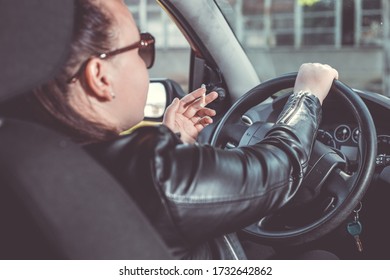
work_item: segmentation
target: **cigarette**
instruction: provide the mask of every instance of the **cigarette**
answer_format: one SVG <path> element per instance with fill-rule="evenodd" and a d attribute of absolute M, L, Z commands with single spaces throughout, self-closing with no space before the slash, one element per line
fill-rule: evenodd
<path fill-rule="evenodd" d="M 203 107 L 207 106 L 206 105 L 206 101 L 205 99 L 206 95 L 206 92 L 205 90 L 203 94 L 202 94 L 200 106 Z M 206 85 L 204 84 L 202 84 L 201 87 L 202 89 L 206 89 Z"/>

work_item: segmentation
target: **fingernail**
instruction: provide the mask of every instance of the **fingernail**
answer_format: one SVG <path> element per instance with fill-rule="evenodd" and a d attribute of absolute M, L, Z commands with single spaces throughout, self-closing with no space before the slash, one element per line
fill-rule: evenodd
<path fill-rule="evenodd" d="M 206 85 L 204 84 L 202 84 L 201 87 L 202 89 L 206 89 Z"/>

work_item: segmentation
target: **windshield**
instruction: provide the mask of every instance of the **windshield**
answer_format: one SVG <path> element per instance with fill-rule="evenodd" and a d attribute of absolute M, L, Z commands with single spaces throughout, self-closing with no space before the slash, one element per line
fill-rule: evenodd
<path fill-rule="evenodd" d="M 252 62 L 262 80 L 271 78 L 285 73 L 297 71 L 300 64 L 306 62 L 320 62 L 330 64 L 339 70 L 341 80 L 353 87 L 381 93 L 387 92 L 382 81 L 388 74 L 385 65 L 386 58 L 385 37 L 389 19 L 383 16 L 389 5 L 388 1 L 374 0 L 295 0 L 215 0 Z"/>

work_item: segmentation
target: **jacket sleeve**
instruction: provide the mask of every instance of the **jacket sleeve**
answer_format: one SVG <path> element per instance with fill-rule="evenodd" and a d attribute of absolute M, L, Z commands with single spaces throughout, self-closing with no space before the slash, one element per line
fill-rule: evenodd
<path fill-rule="evenodd" d="M 210 146 L 188 145 L 182 144 L 174 133 L 165 127 L 139 129 L 131 136 L 123 138 L 120 147 L 112 150 L 120 151 L 120 167 L 115 163 L 117 174 L 126 188 L 136 189 L 137 201 L 149 201 L 141 206 L 169 243 L 181 240 L 185 243 L 197 243 L 222 234 L 236 231 L 256 221 L 260 218 L 285 205 L 297 191 L 305 170 L 321 116 L 321 107 L 318 99 L 310 93 L 297 93 L 290 96 L 282 113 L 276 123 L 261 142 L 255 145 L 228 150 L 217 149 Z M 159 199 L 151 199 L 148 194 Z M 165 225 L 170 222 L 170 229 Z"/>

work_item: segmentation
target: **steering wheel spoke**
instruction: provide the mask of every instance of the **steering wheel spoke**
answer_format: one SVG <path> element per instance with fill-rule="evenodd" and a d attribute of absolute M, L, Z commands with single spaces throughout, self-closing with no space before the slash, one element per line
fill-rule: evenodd
<path fill-rule="evenodd" d="M 333 207 L 336 207 L 336 203 L 344 201 L 353 190 L 354 184 L 357 178 L 356 174 L 351 175 L 345 172 L 341 169 L 337 168 L 331 172 L 325 184 L 323 189 L 326 194 L 330 197 L 336 198 L 335 199 Z"/>
<path fill-rule="evenodd" d="M 328 192 L 324 186 L 328 186 L 326 182 L 329 176 L 333 173 L 335 169 L 340 170 L 345 170 L 347 165 L 346 159 L 342 157 L 334 150 L 329 147 L 318 141 L 315 141 L 309 162 L 307 170 L 300 188 L 290 203 L 295 205 L 304 204 L 311 201 L 319 196 L 325 192 Z"/>
<path fill-rule="evenodd" d="M 223 136 L 220 136 L 224 139 L 221 142 L 221 147 L 229 149 L 230 148 L 234 148 L 238 146 L 244 134 L 248 127 L 245 124 L 241 123 L 234 123 L 226 126 L 226 128 L 223 133 Z"/>

